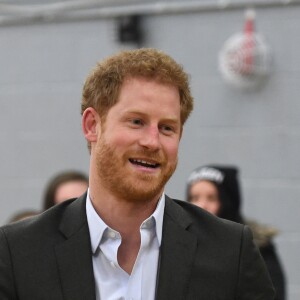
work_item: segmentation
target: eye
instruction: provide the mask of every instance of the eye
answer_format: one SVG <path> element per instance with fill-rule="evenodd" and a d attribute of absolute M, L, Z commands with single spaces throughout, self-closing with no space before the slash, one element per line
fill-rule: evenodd
<path fill-rule="evenodd" d="M 135 127 L 138 127 L 143 125 L 143 121 L 140 119 L 131 119 L 129 120 L 131 124 L 132 125 Z"/>
<path fill-rule="evenodd" d="M 161 124 L 160 129 L 164 134 L 169 135 L 175 132 L 175 128 L 173 126 L 167 125 L 162 125 Z"/>

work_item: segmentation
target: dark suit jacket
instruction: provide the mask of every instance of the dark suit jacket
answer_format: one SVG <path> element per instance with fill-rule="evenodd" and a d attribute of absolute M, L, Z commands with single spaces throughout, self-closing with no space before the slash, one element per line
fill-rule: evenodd
<path fill-rule="evenodd" d="M 164 216 L 163 233 L 160 255 L 160 266 L 158 272 L 156 299 L 161 300 L 198 300 L 274 300 L 273 288 L 263 262 L 258 251 L 252 243 L 252 234 L 247 227 L 219 219 L 188 203 L 167 198 Z M 0 228 L 0 300 L 95 300 L 95 292 L 90 239 L 86 216 L 85 195 L 78 199 L 65 202 L 51 209 L 36 217 L 10 225 Z"/>

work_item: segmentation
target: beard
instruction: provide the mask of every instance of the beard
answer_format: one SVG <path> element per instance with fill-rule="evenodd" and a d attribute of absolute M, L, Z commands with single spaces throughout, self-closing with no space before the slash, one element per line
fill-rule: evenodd
<path fill-rule="evenodd" d="M 150 151 L 144 148 L 139 150 L 129 151 L 122 156 L 118 155 L 116 150 L 108 144 L 101 138 L 96 154 L 96 164 L 97 174 L 99 177 L 103 186 L 118 198 L 128 202 L 141 203 L 149 202 L 154 200 L 158 200 L 162 192 L 165 185 L 176 169 L 178 159 L 172 162 L 168 162 L 166 154 L 161 150 L 157 152 Z M 129 158 L 133 157 L 141 157 L 150 159 L 160 163 L 159 172 L 149 173 L 151 174 L 139 172 L 130 167 Z"/>

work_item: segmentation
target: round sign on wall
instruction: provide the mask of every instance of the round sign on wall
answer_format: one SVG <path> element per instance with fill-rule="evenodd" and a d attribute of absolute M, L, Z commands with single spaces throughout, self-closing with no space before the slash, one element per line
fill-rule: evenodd
<path fill-rule="evenodd" d="M 246 13 L 246 19 L 244 32 L 235 34 L 225 42 L 219 54 L 219 68 L 224 80 L 234 87 L 245 89 L 253 89 L 262 84 L 270 73 L 271 67 L 271 58 L 270 51 L 262 35 L 254 32 L 254 13 L 252 11 Z"/>

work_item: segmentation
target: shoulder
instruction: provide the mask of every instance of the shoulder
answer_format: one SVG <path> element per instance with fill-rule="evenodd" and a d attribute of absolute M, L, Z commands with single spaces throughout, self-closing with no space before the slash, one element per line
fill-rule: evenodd
<path fill-rule="evenodd" d="M 240 239 L 243 235 L 245 228 L 248 232 L 247 226 L 223 219 L 219 218 L 196 206 L 188 202 L 174 199 L 167 197 L 166 200 L 166 213 L 177 222 L 184 222 L 189 223 L 188 231 L 192 232 L 196 234 L 206 234 L 211 237 L 219 237 L 223 236 L 223 238 L 227 236 L 238 238 Z"/>
<path fill-rule="evenodd" d="M 48 210 L 40 214 L 30 218 L 0 227 L 1 239 L 4 239 L 10 246 L 17 245 L 34 245 L 48 241 L 55 240 L 55 238 L 59 238 L 61 236 L 60 229 L 64 220 L 68 214 L 78 211 L 78 212 L 82 210 L 82 208 L 75 208 L 78 206 L 83 206 L 83 199 L 71 199 L 51 208 Z M 75 218 L 78 220 L 79 216 Z M 85 215 L 85 210 L 83 212 Z"/>
<path fill-rule="evenodd" d="M 166 198 L 165 214 L 168 225 L 172 219 L 173 229 L 179 226 L 189 233 L 184 232 L 194 243 L 195 247 L 194 264 L 193 269 L 195 274 L 205 274 L 205 276 L 201 275 L 201 278 L 214 278 L 220 288 L 220 298 L 224 297 L 227 299 L 258 299 L 258 295 L 261 295 L 261 299 L 273 299 L 273 290 L 264 264 L 258 251 L 253 242 L 252 233 L 248 226 L 236 223 L 216 217 L 210 214 L 198 207 L 186 202 Z M 196 280 L 193 288 L 197 290 L 200 282 Z M 165 236 L 173 234 L 170 230 Z M 176 230 L 182 234 L 184 230 Z M 228 287 L 232 286 L 232 290 Z M 189 247 L 192 247 L 191 242 Z M 235 291 L 233 296 L 232 291 Z"/>
<path fill-rule="evenodd" d="M 221 226 L 237 228 L 242 228 L 243 226 L 244 225 L 240 224 L 227 220 L 217 217 L 213 215 L 201 208 L 195 205 L 185 201 L 174 199 L 172 199 L 168 197 L 167 203 L 168 201 L 172 202 L 182 210 L 183 215 L 184 215 L 194 221 L 194 222 L 203 224 L 204 221 L 206 225 L 208 225 Z"/>

